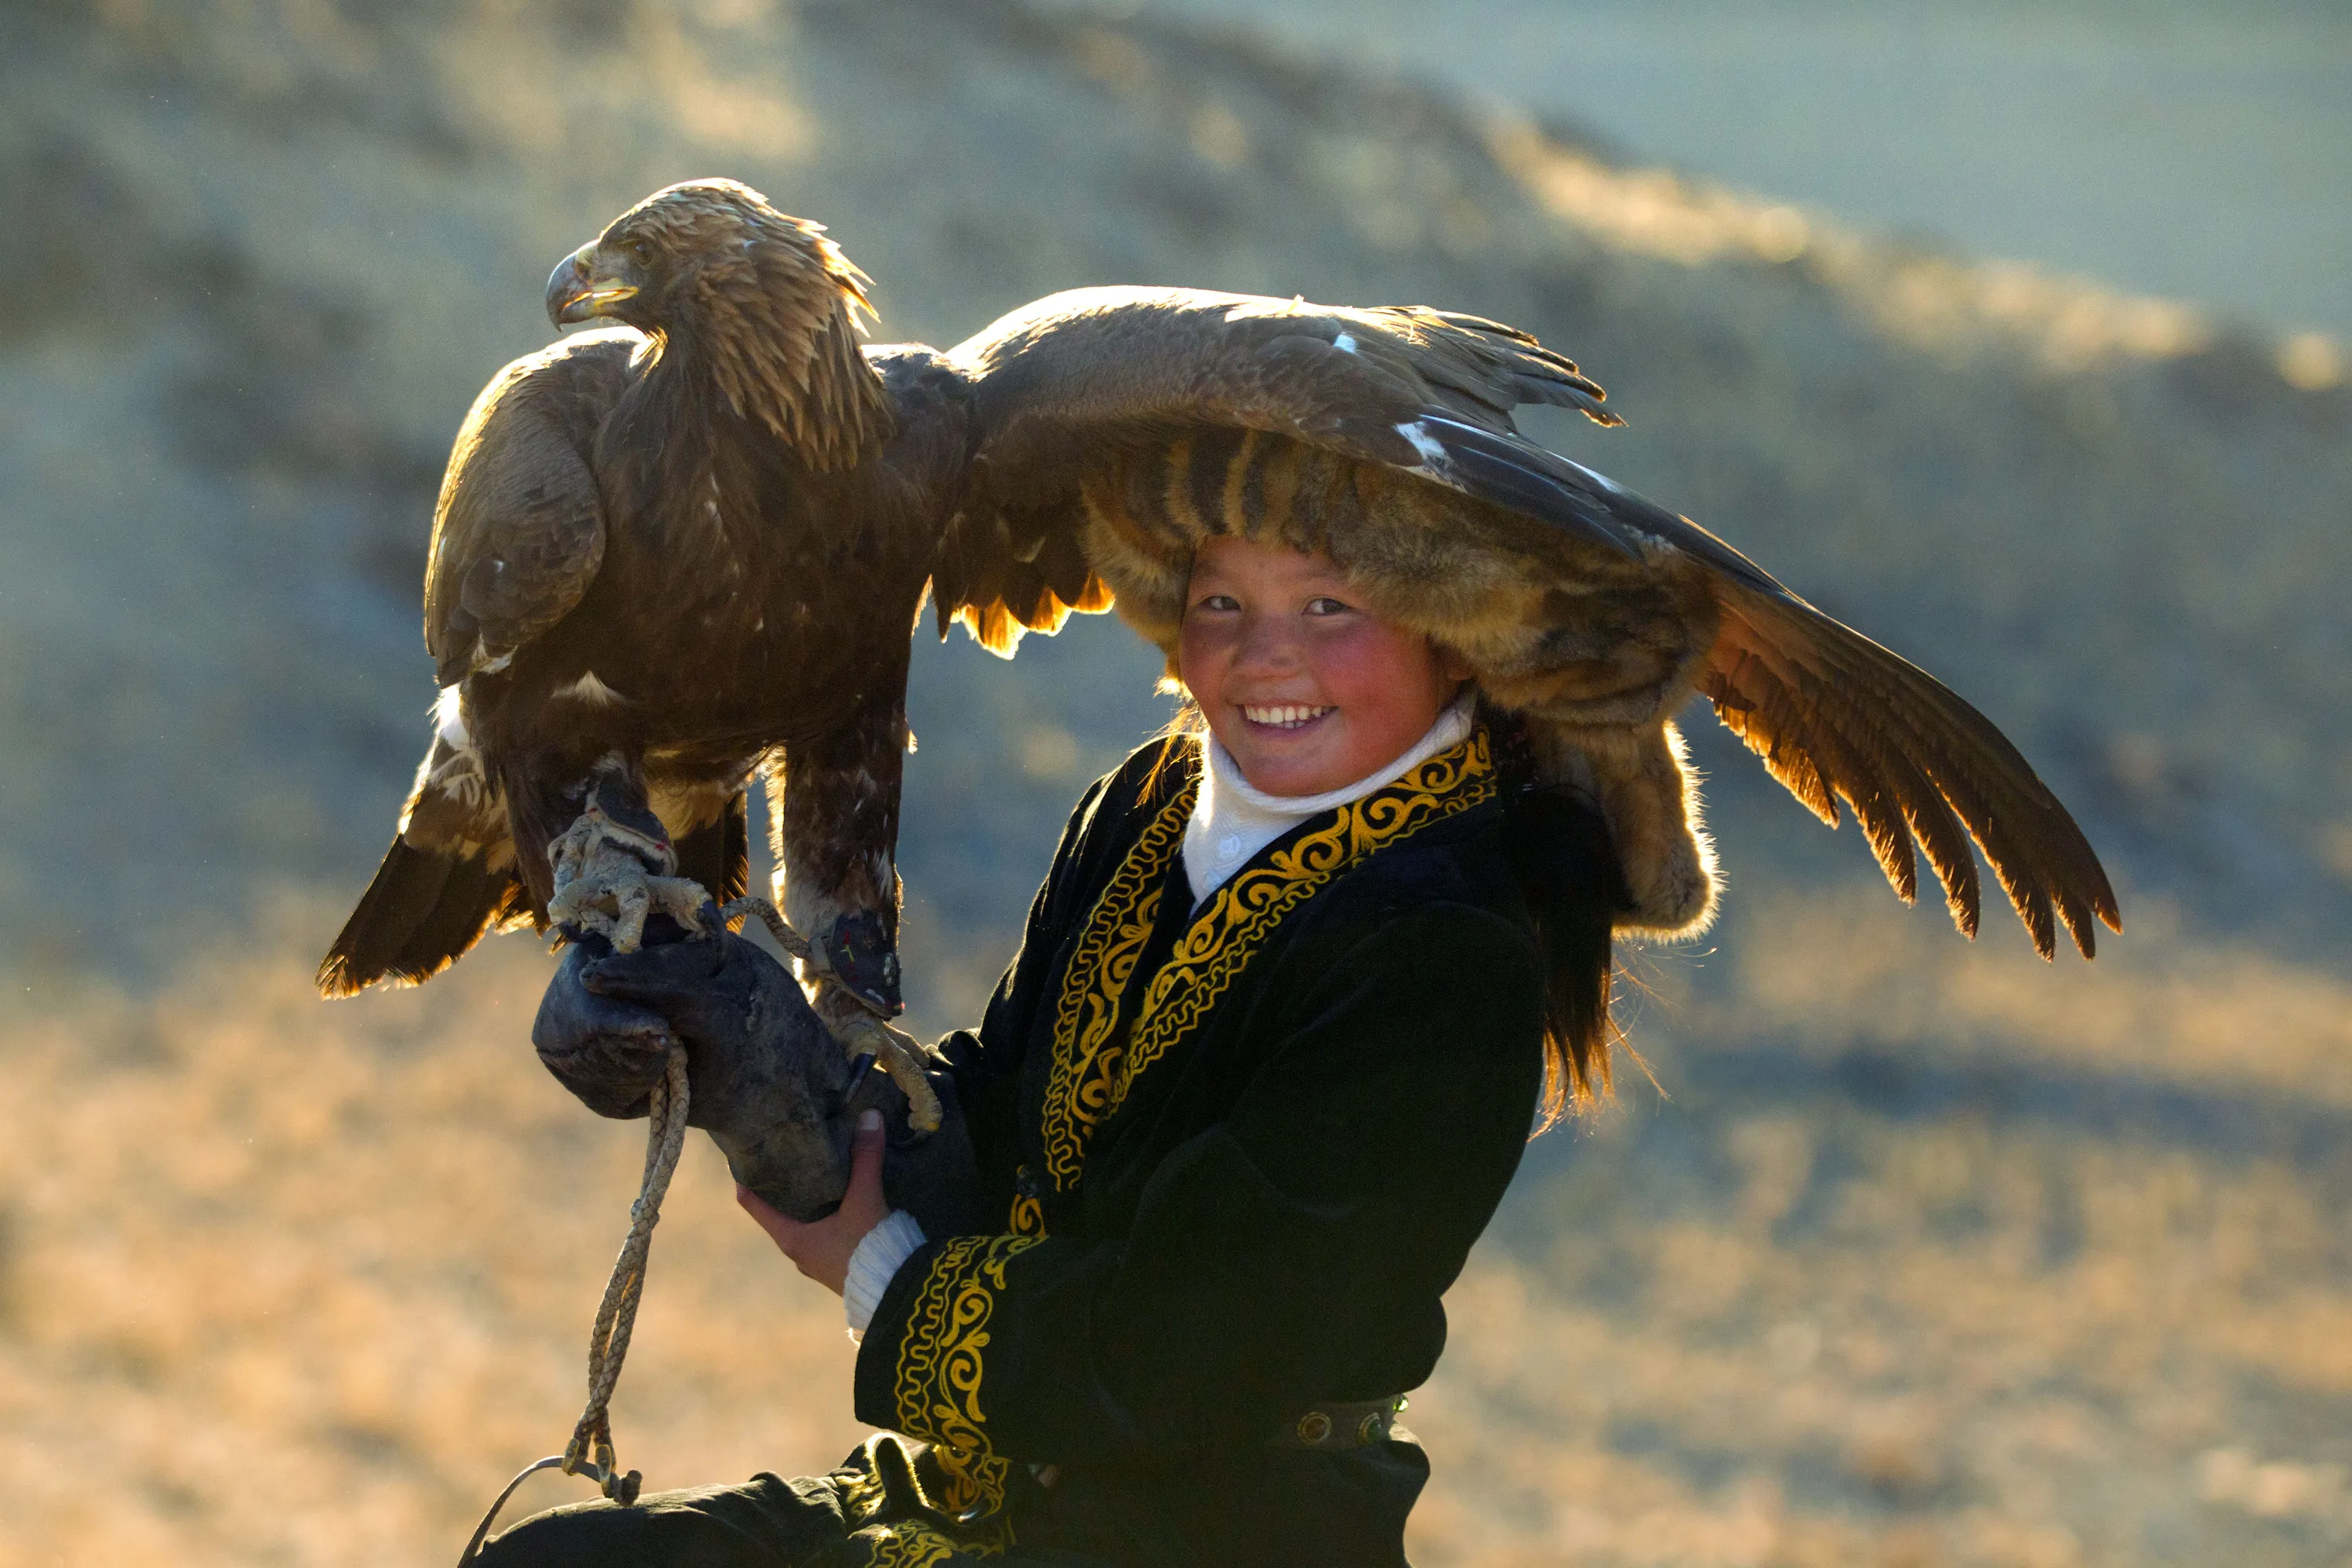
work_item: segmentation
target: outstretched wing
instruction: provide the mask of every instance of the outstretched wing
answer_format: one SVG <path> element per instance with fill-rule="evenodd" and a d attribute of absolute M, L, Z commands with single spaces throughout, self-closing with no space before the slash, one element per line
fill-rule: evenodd
<path fill-rule="evenodd" d="M 627 384 L 632 355 L 642 341 L 633 331 L 612 330 L 580 334 L 509 364 L 478 395 L 457 438 L 439 497 L 425 584 L 425 630 L 440 684 L 446 688 L 479 670 L 500 668 L 515 650 L 562 619 L 577 605 L 601 563 L 605 536 L 602 501 L 590 467 L 595 432 Z"/>
<path fill-rule="evenodd" d="M 1620 553 L 1637 554 L 1646 539 L 1669 542 L 1728 571 L 1770 581 L 1711 535 L 1518 436 L 1509 411 L 1528 402 L 1575 407 L 1603 426 L 1621 423 L 1602 408 L 1603 390 L 1523 331 L 1479 318 L 1418 308 L 1357 309 L 1203 291 L 1101 288 L 1054 294 L 1003 319 L 945 356 L 972 384 L 972 463 L 966 503 L 943 542 L 934 585 L 941 627 L 960 618 L 987 645 L 1006 652 L 1024 628 L 1053 630 L 1071 609 L 1104 609 L 1110 597 L 1082 551 L 1080 494 L 1087 482 L 1193 433 L 1255 431 L 1297 440 L 1351 460 L 1380 464 L 1542 520 Z"/>
<path fill-rule="evenodd" d="M 2077 826 L 2014 748 L 1982 715 L 1927 674 L 1810 606 L 1707 530 L 1518 435 L 1509 411 L 1526 402 L 1571 406 L 1607 425 L 1601 388 L 1527 334 L 1488 321 L 1416 309 L 1356 310 L 1202 292 L 1091 289 L 1041 300 L 948 353 L 971 387 L 973 474 L 935 578 L 942 632 L 951 616 L 1003 652 L 1024 627 L 1052 630 L 1071 609 L 1107 605 L 1112 579 L 1139 628 L 1168 644 L 1181 611 L 1181 562 L 1202 536 L 1275 524 L 1293 543 L 1330 549 L 1394 618 L 1433 634 L 1469 657 L 1488 696 L 1566 731 L 1656 730 L 1694 681 L 1778 778 L 1828 823 L 1850 805 L 1900 896 L 1916 895 L 1916 834 L 1964 932 L 1976 931 L 1981 897 L 1969 839 L 1980 848 L 2045 957 L 2061 920 L 2088 956 L 2095 918 L 2120 930 L 2113 889 Z"/>
<path fill-rule="evenodd" d="M 2085 958 L 2095 952 L 2094 918 L 2120 931 L 2119 910 L 2106 876 L 2076 824 L 2011 742 L 1984 716 L 1926 672 L 1785 592 L 1761 593 L 1736 584 L 1716 585 L 1722 622 L 1697 679 L 1723 722 L 1762 759 L 1771 774 L 1826 823 L 1836 826 L 1841 798 L 1852 808 L 1891 883 L 1907 902 L 1917 889 L 1914 837 L 1943 889 L 1957 926 L 1972 936 L 1979 920 L 1979 884 L 1968 842 L 1972 837 L 2045 959 L 2054 952 L 2053 910 Z"/>

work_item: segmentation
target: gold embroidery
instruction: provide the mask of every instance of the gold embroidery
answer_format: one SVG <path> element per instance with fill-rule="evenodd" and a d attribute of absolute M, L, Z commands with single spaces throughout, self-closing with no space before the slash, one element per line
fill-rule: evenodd
<path fill-rule="evenodd" d="M 999 1557 L 1013 1543 L 1010 1529 L 992 1529 L 970 1538 L 952 1537 L 919 1520 L 887 1525 L 877 1525 L 858 1533 L 873 1536 L 873 1551 L 867 1561 L 868 1568 L 934 1568 L 960 1552 L 970 1558 Z"/>
<path fill-rule="evenodd" d="M 1016 1173 L 1016 1188 L 1011 1205 L 1009 1228 L 1015 1236 L 1040 1237 L 1045 1234 L 1041 1202 L 1032 1189 L 1028 1170 L 1024 1163 Z"/>
<path fill-rule="evenodd" d="M 1047 1173 L 1056 1191 L 1067 1192 L 1076 1185 L 1087 1137 L 1102 1114 L 1111 1076 L 1098 1058 L 1118 1048 L 1112 1045 L 1122 995 L 1155 921 L 1169 867 L 1178 850 L 1198 785 L 1190 781 L 1144 831 L 1094 907 L 1066 973 L 1057 1015 L 1055 1054 L 1046 1090 L 1044 1131 Z"/>
<path fill-rule="evenodd" d="M 1043 1237 L 1002 1236 L 961 1237 L 948 1242 L 932 1261 L 910 1317 L 897 1370 L 895 1395 L 902 1430 L 929 1440 L 944 1479 L 940 1498 L 928 1500 L 947 1514 L 992 1513 L 1002 1505 L 1009 1462 L 990 1452 L 980 1395 L 994 1292 L 1004 1289 L 1006 1263 Z"/>
<path fill-rule="evenodd" d="M 1182 934 L 1167 962 L 1152 975 L 1124 1046 L 1111 1043 L 1119 1005 L 1192 804 L 1191 784 L 1158 816 L 1135 845 L 1093 911 L 1064 980 L 1045 1115 L 1049 1173 L 1058 1192 L 1076 1186 L 1091 1131 L 1120 1106 L 1137 1077 L 1181 1040 L 1230 984 L 1281 920 L 1318 889 L 1379 848 L 1486 802 L 1496 794 L 1487 738 L 1480 731 L 1373 794 L 1336 811 L 1329 821 L 1225 884 Z"/>
<path fill-rule="evenodd" d="M 1240 873 L 1216 892 L 1208 910 L 1192 922 L 1150 983 L 1116 1071 L 1104 1116 L 1122 1102 L 1135 1079 L 1184 1036 L 1229 985 L 1281 919 L 1319 888 L 1379 848 L 1482 803 L 1496 793 L 1485 735 L 1477 732 L 1461 745 L 1428 761 L 1395 783 L 1341 809 L 1331 826 L 1307 834 L 1263 867 Z"/>
<path fill-rule="evenodd" d="M 910 1521 L 872 1528 L 876 1542 L 868 1562 L 871 1568 L 931 1568 L 955 1555 L 957 1543 L 927 1525 Z"/>
<path fill-rule="evenodd" d="M 887 1489 L 880 1477 L 872 1469 L 840 1474 L 835 1482 L 835 1489 L 845 1515 L 854 1528 L 860 1526 L 880 1510 L 887 1498 Z"/>
<path fill-rule="evenodd" d="M 875 1437 L 863 1446 L 864 1468 L 843 1468 L 831 1477 L 845 1528 L 867 1549 L 867 1568 L 928 1568 L 960 1552 L 971 1557 L 999 1556 L 1013 1543 L 1012 1521 L 1003 1517 L 978 1520 L 952 1530 L 942 1526 L 922 1510 L 938 1511 L 935 1500 L 925 1493 L 923 1479 L 927 1466 L 934 1466 L 943 1451 L 934 1445 L 920 1445 L 912 1449 L 912 1494 L 894 1497 L 881 1469 L 889 1460 L 880 1452 L 887 1444 L 893 1457 L 902 1451 L 897 1438 Z"/>

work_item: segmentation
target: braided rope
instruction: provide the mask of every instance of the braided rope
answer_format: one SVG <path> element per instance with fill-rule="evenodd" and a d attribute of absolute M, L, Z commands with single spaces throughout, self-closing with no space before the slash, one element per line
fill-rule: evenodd
<path fill-rule="evenodd" d="M 640 1471 L 619 1472 L 612 1439 L 609 1407 L 627 1352 L 643 1289 L 653 1231 L 684 1145 L 689 1094 L 686 1051 L 674 1044 L 667 1054 L 664 1080 L 651 1091 L 647 1149 L 639 1195 L 632 1205 L 630 1227 L 613 1268 L 591 1331 L 588 1363 L 588 1399 L 565 1452 L 536 1461 L 514 1477 L 481 1520 L 458 1563 L 461 1568 L 476 1560 L 499 1511 L 525 1479 L 542 1468 L 560 1468 L 565 1474 L 583 1474 L 598 1481 L 603 1496 L 625 1507 L 635 1503 L 643 1481 Z"/>
<path fill-rule="evenodd" d="M 635 1471 L 616 1479 L 608 1407 L 626 1354 L 642 1291 L 652 1235 L 684 1144 L 689 1095 L 686 1052 L 675 1044 L 668 1049 L 664 1083 L 652 1091 L 647 1150 L 640 1193 L 631 1210 L 631 1225 L 612 1271 L 592 1330 L 589 1352 L 589 1398 L 562 1458 L 565 1474 L 587 1473 L 601 1482 L 604 1496 L 625 1504 L 633 1502 L 641 1479 Z"/>
<path fill-rule="evenodd" d="M 498 1515 L 522 1482 L 541 1469 L 555 1468 L 596 1479 L 604 1497 L 625 1508 L 635 1501 L 642 1485 L 641 1471 L 619 1472 L 612 1439 L 609 1406 L 626 1355 L 644 1285 L 653 1230 L 682 1152 L 687 1127 L 689 1089 L 686 1051 L 674 1043 L 667 1053 L 663 1081 L 651 1090 L 647 1150 L 639 1194 L 631 1208 L 631 1225 L 613 1268 L 590 1334 L 587 1401 L 564 1453 L 538 1460 L 516 1474 L 482 1518 L 459 1561 L 459 1568 L 475 1562 Z M 730 902 L 719 913 L 727 924 L 755 914 L 790 957 L 825 967 L 824 954 L 789 924 L 770 900 L 751 896 Z"/>

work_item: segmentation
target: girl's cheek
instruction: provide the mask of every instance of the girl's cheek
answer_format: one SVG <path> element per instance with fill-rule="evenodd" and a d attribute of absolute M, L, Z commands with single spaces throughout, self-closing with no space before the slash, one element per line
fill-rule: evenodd
<path fill-rule="evenodd" d="M 1392 685 L 1391 660 L 1382 658 L 1385 648 L 1381 627 L 1362 620 L 1350 625 L 1327 625 L 1311 631 L 1307 639 L 1311 659 L 1323 684 L 1331 691 L 1374 697 Z"/>
<path fill-rule="evenodd" d="M 1180 667 L 1191 671 L 1187 684 L 1192 684 L 1192 677 L 1209 679 L 1228 658 L 1233 637 L 1226 629 L 1215 624 L 1188 619 L 1180 634 L 1178 651 Z"/>

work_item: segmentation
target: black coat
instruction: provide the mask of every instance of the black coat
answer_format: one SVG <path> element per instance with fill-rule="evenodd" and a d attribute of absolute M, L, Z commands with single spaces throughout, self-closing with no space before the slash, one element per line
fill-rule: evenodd
<path fill-rule="evenodd" d="M 1516 1170 L 1540 1096 L 1542 985 L 1529 917 L 1505 856 L 1498 788 L 1484 731 L 1353 805 L 1313 818 L 1269 846 L 1194 910 L 1180 852 L 1198 763 L 1189 742 L 1148 746 L 1089 792 L 1066 828 L 1016 957 L 977 1032 L 950 1035 L 940 1047 L 976 1152 L 975 1200 L 995 1234 L 933 1237 L 895 1277 L 866 1332 L 856 1372 L 858 1417 L 934 1444 L 936 1506 L 984 1540 L 1136 1563 L 1402 1563 L 1402 1523 L 1428 1472 L 1419 1446 L 1400 1437 L 1342 1452 L 1274 1446 L 1308 1405 L 1391 1396 L 1425 1381 L 1444 1342 L 1441 1301 Z"/>

